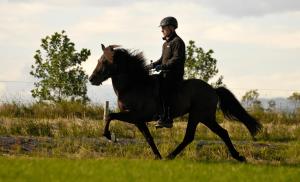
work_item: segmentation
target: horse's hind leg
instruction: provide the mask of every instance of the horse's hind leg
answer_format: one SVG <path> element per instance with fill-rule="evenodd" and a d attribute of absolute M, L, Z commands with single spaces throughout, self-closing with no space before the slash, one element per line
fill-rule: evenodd
<path fill-rule="evenodd" d="M 228 132 L 217 123 L 215 119 L 212 119 L 207 121 L 203 124 L 205 125 L 216 134 L 224 141 L 232 156 L 232 157 L 241 162 L 242 162 L 246 161 L 245 157 L 241 156 L 237 151 L 233 145 L 230 138 L 229 137 Z"/>
<path fill-rule="evenodd" d="M 185 136 L 182 142 L 182 143 L 179 144 L 176 149 L 167 156 L 168 159 L 174 159 L 187 145 L 191 143 L 194 139 L 195 132 L 198 124 L 198 121 L 194 120 L 192 120 L 191 115 L 190 113 L 189 119 L 186 130 Z"/>

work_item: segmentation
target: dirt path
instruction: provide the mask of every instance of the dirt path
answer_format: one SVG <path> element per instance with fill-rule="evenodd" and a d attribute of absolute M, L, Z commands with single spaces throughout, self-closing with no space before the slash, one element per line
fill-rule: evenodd
<path fill-rule="evenodd" d="M 133 139 L 119 138 L 113 142 L 108 140 L 104 138 L 98 138 L 76 137 L 52 138 L 51 137 L 17 136 L 0 136 L 0 153 L 4 154 L 6 153 L 10 153 L 13 151 L 20 151 L 23 153 L 29 153 L 33 151 L 38 148 L 42 148 L 45 147 L 49 148 L 53 148 L 59 143 L 66 143 L 71 140 L 72 142 L 76 141 L 80 144 L 92 145 L 94 146 L 105 147 L 109 143 L 114 143 L 118 145 L 128 145 L 143 144 L 147 145 L 143 139 Z M 275 149 L 279 146 L 286 144 L 282 142 L 278 143 L 279 142 L 264 142 L 242 141 L 234 141 L 233 143 L 236 145 L 244 145 L 251 144 L 255 148 L 262 148 L 262 147 L 266 148 Z M 224 145 L 223 141 L 213 140 L 199 140 L 195 141 L 197 150 L 200 150 L 203 146 L 216 145 Z M 160 143 L 162 141 L 156 140 L 157 143 Z"/>

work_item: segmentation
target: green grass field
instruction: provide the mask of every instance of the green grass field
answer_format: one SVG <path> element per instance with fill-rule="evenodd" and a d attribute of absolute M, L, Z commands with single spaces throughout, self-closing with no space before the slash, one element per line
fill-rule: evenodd
<path fill-rule="evenodd" d="M 264 165 L 242 164 L 235 162 L 225 162 L 227 161 L 211 162 L 182 160 L 164 161 L 146 160 L 124 159 L 94 159 L 96 160 L 86 159 L 75 160 L 69 159 L 47 158 L 2 157 L 0 157 L 0 181 L 112 181 L 116 182 L 129 181 L 161 181 L 165 182 L 170 181 L 254 181 L 300 181 L 300 166 L 270 165 Z"/>

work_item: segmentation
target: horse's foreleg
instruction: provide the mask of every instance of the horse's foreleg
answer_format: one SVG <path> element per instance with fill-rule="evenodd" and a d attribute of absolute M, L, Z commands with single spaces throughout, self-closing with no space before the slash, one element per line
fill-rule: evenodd
<path fill-rule="evenodd" d="M 146 124 L 144 123 L 137 123 L 139 124 L 135 124 L 141 132 L 150 146 L 152 150 L 156 157 L 156 159 L 162 159 L 161 155 L 155 144 L 152 136 Z"/>
<path fill-rule="evenodd" d="M 105 124 L 103 136 L 110 140 L 111 140 L 111 132 L 109 131 L 109 127 L 111 120 L 107 120 L 106 118 L 105 123 Z"/>
<path fill-rule="evenodd" d="M 132 116 L 133 114 L 129 112 L 120 112 L 118 113 L 112 113 L 108 114 L 107 118 L 106 116 L 104 131 L 103 136 L 110 140 L 111 140 L 111 133 L 109 129 L 110 122 L 113 120 L 119 120 L 127 122 L 132 123 Z"/>

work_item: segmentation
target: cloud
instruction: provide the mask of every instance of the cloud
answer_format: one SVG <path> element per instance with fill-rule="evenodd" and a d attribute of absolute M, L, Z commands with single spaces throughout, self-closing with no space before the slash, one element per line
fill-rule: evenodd
<path fill-rule="evenodd" d="M 266 26 L 262 26 L 258 25 L 258 23 L 244 22 L 227 22 L 223 23 L 221 22 L 211 26 L 207 28 L 202 31 L 203 37 L 210 40 L 219 41 L 230 43 L 246 44 L 250 44 L 260 46 L 282 48 L 300 48 L 300 31 L 293 28 L 284 28 L 282 31 L 280 25 L 275 27 L 270 24 L 270 27 Z M 267 26 L 268 22 L 265 22 Z"/>
<path fill-rule="evenodd" d="M 293 92 L 299 92 L 300 90 L 300 82 L 299 77 L 300 79 L 300 73 L 292 73 L 288 74 L 272 73 L 274 74 L 262 75 L 249 75 L 234 77 L 226 77 L 225 83 L 228 87 L 230 89 L 234 91 L 234 92 L 237 96 L 239 98 L 247 91 L 253 89 L 258 89 L 258 90 L 262 97 L 276 97 L 280 96 L 282 97 L 286 97 L 290 96 Z M 281 80 L 285 80 L 284 82 Z"/>
<path fill-rule="evenodd" d="M 44 4 L 48 6 L 54 6 L 59 7 L 57 6 L 63 7 L 67 7 L 71 8 L 73 7 L 92 6 L 100 6 L 113 7 L 126 5 L 130 5 L 136 2 L 140 2 L 137 0 L 100 0 L 102 1 L 96 0 L 62 0 L 64 1 L 58 0 L 46 0 L 42 1 L 36 0 L 10 0 L 5 3 L 16 4 L 23 4 L 40 3 Z"/>
<path fill-rule="evenodd" d="M 19 3 L 15 4 L 9 3 L 0 3 L 0 42 L 5 42 L 6 46 L 4 48 L 11 45 L 18 46 L 28 47 L 28 45 L 35 41 L 31 39 L 35 32 L 42 30 L 43 26 L 42 28 L 40 21 L 40 15 L 47 11 L 47 7 L 39 3 L 32 3 L 28 4 L 24 3 Z"/>
<path fill-rule="evenodd" d="M 198 6 L 203 6 L 211 8 L 217 11 L 218 13 L 234 17 L 260 16 L 277 13 L 282 13 L 296 11 L 300 11 L 300 1 L 296 0 L 242 0 L 244 1 L 238 0 L 191 0 L 184 3 L 187 4 L 192 3 Z M 130 6 L 140 2 L 146 2 L 150 4 L 154 4 L 162 1 L 154 0 L 149 3 L 149 1 L 143 0 L 137 1 L 139 0 L 87 0 L 89 1 L 81 0 L 63 0 L 65 1 L 57 0 L 47 0 L 43 1 L 33 0 L 11 0 L 7 3 L 14 4 L 28 4 L 39 3 L 43 4 L 47 6 L 52 6 L 70 8 L 87 6 L 100 7 L 111 7 Z M 174 4 L 178 4 L 183 2 L 179 0 L 165 0 L 164 2 L 167 4 L 168 8 Z M 155 10 L 155 7 L 150 9 Z M 180 6 L 183 8 L 185 6 Z"/>
<path fill-rule="evenodd" d="M 284 13 L 289 12 L 300 11 L 300 1 L 296 0 L 199 0 L 199 2 L 205 6 L 209 7 L 216 10 L 218 13 L 234 17 L 260 16 L 277 13 Z"/>
<path fill-rule="evenodd" d="M 161 47 L 162 43 L 160 30 L 157 26 L 162 18 L 169 15 L 176 16 L 179 22 L 178 34 L 187 42 L 193 40 L 206 50 L 210 48 L 214 49 L 216 58 L 224 63 L 219 69 L 221 71 L 226 69 L 224 81 L 245 87 L 252 82 L 258 83 L 248 87 L 257 87 L 261 85 L 273 87 L 279 80 L 288 79 L 284 77 L 260 82 L 262 74 L 258 77 L 254 75 L 262 72 L 262 68 L 266 66 L 272 71 L 264 72 L 265 76 L 276 71 L 278 75 L 283 75 L 287 72 L 296 72 L 291 68 L 296 68 L 300 63 L 291 64 L 291 60 L 298 60 L 299 56 L 298 52 L 290 56 L 289 51 L 300 48 L 300 25 L 294 22 L 300 21 L 299 3 L 295 1 L 279 1 L 255 0 L 251 1 L 199 0 L 185 1 L 173 0 L 162 1 L 154 0 L 150 2 L 145 0 L 140 1 L 134 0 L 117 1 L 79 0 L 47 0 L 43 1 L 33 0 L 16 0 L 12 1 L 0 1 L 0 39 L 1 57 L 0 78 L 8 80 L 22 80 L 29 79 L 28 70 L 33 61 L 34 50 L 40 48 L 40 39 L 57 31 L 66 30 L 68 37 L 75 43 L 77 51 L 83 48 L 91 49 L 92 53 L 88 61 L 83 64 L 87 74 L 91 73 L 101 53 L 100 48 L 100 43 L 109 44 L 120 44 L 127 48 L 139 49 L 144 52 L 146 58 L 155 60 L 161 53 Z M 279 67 L 283 64 L 287 65 L 285 70 L 274 69 L 274 57 L 267 55 L 276 55 Z M 239 72 L 233 76 L 226 73 L 235 71 Z M 295 88 L 295 84 L 290 83 L 290 88 Z M 245 66 L 251 63 L 251 70 Z M 250 17 L 251 18 L 231 18 L 234 17 Z M 293 78 L 290 82 L 297 79 Z"/>

